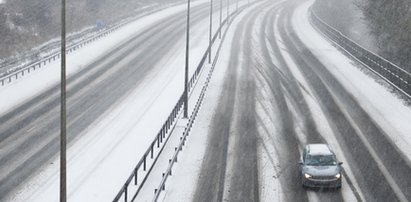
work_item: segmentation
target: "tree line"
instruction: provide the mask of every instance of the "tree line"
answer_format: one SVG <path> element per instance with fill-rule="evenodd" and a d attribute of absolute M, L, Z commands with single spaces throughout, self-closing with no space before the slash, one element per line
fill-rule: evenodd
<path fill-rule="evenodd" d="M 61 24 L 61 8 L 60 1 L 54 0 L 8 0 L 0 4 L 0 34 L 1 38 L 0 43 L 0 60 L 15 55 L 17 55 L 36 47 L 52 39 L 59 37 Z M 179 0 L 71 0 L 66 2 L 67 28 L 69 33 L 79 32 L 87 27 L 94 26 L 98 23 L 107 25 L 115 22 L 123 18 L 137 14 L 140 8 L 151 5 L 160 5 L 175 2 Z"/>
<path fill-rule="evenodd" d="M 371 33 L 375 36 L 377 44 L 381 51 L 381 54 L 403 67 L 411 72 L 411 29 L 411 1 L 407 0 L 363 0 L 356 3 L 360 9 L 361 9 L 371 29 Z"/>
<path fill-rule="evenodd" d="M 350 36 L 349 30 L 353 28 L 355 24 L 361 22 L 367 25 L 367 33 L 361 33 L 365 36 L 369 35 L 372 40 L 373 45 L 378 48 L 370 50 L 378 53 L 378 54 L 411 72 L 411 0 L 366 0 L 317 0 L 314 5 L 314 9 L 321 18 L 351 38 L 356 36 Z M 362 44 L 364 40 L 355 40 L 359 43 L 370 49 L 366 44 Z M 355 17 L 355 12 L 361 12 L 361 18 Z"/>

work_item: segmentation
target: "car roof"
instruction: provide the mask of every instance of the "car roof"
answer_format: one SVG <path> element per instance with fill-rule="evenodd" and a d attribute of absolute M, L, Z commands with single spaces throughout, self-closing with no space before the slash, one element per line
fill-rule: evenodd
<path fill-rule="evenodd" d="M 333 153 L 327 144 L 311 144 L 307 145 L 307 150 L 308 154 L 313 155 L 332 155 Z"/>

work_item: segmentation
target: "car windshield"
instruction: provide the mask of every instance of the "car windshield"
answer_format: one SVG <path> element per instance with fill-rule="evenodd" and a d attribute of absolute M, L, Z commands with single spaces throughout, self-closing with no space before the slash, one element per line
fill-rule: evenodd
<path fill-rule="evenodd" d="M 316 166 L 330 166 L 338 164 L 336 162 L 336 161 L 335 157 L 332 155 L 307 155 L 306 159 L 306 163 L 307 165 Z"/>

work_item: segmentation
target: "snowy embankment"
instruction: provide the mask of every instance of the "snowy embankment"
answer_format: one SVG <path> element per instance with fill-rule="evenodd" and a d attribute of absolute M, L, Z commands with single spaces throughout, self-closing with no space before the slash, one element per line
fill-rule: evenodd
<path fill-rule="evenodd" d="M 117 193 L 129 175 L 138 160 L 151 142 L 181 94 L 183 89 L 182 83 L 184 75 L 184 48 L 184 36 L 181 36 L 181 40 L 176 41 L 176 46 L 166 55 L 162 55 L 150 74 L 146 76 L 139 87 L 128 94 L 125 99 L 112 108 L 103 116 L 82 133 L 78 139 L 70 143 L 68 150 L 68 201 L 110 201 Z M 111 34 L 111 36 L 80 49 L 67 57 L 67 63 L 68 77 L 73 75 L 100 57 L 106 52 L 118 46 L 121 42 L 133 37 L 144 31 L 147 27 L 162 21 L 174 14 L 185 11 L 186 5 L 172 7 L 137 20 Z M 58 84 L 60 74 L 59 61 L 49 64 L 39 71 L 34 72 L 23 79 L 18 80 L 0 88 L 0 99 L 8 102 L 0 102 L 0 114 L 3 114 L 53 86 Z M 58 201 L 59 193 L 59 160 L 56 156 L 51 165 L 46 165 L 39 174 L 35 176 L 7 199 L 11 201 Z M 191 37 L 194 42 L 190 47 L 190 72 L 191 74 L 207 48 L 208 40 L 207 34 L 209 20 L 205 19 L 192 27 Z M 207 1 L 200 0 L 193 2 L 193 7 Z"/>
<path fill-rule="evenodd" d="M 375 78 L 364 73 L 364 69 L 357 66 L 355 62 L 345 56 L 336 48 L 322 35 L 315 30 L 310 23 L 308 17 L 308 10 L 314 1 L 309 1 L 298 8 L 294 14 L 293 26 L 297 34 L 310 51 L 314 54 L 355 98 L 361 106 L 386 133 L 399 149 L 411 160 L 411 124 L 411 108 L 406 105 L 406 101 L 400 99 L 395 93 L 391 92 L 389 88 L 378 83 Z"/>
<path fill-rule="evenodd" d="M 66 40 L 67 52 L 71 52 L 71 49 L 77 49 L 78 46 L 82 46 L 102 36 L 107 36 L 106 34 L 135 20 L 166 8 L 181 4 L 181 2 L 167 3 L 160 4 L 158 3 L 150 3 L 146 5 L 142 5 L 136 9 L 134 14 L 132 13 L 128 14 L 114 23 L 106 25 L 105 24 L 98 28 L 97 25 L 90 25 L 74 32 L 67 33 Z M 43 63 L 41 61 L 47 61 L 49 57 L 57 56 L 60 51 L 60 38 L 56 37 L 35 46 L 30 49 L 5 58 L 0 59 L 0 77 L 6 77 L 28 69 L 26 67 L 33 67 L 38 65 L 32 65 Z M 17 79 L 25 75 L 20 73 Z M 0 4 L 5 3 L 5 0 L 0 1 Z M 16 78 L 13 75 L 12 78 Z"/>

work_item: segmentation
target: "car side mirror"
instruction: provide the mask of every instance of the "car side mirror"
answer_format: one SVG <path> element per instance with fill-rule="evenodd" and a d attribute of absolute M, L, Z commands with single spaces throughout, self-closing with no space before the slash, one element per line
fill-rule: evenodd
<path fill-rule="evenodd" d="M 344 162 L 339 162 L 338 165 L 342 165 L 343 163 Z"/>
<path fill-rule="evenodd" d="M 303 165 L 303 163 L 300 159 L 298 163 L 299 165 Z"/>

